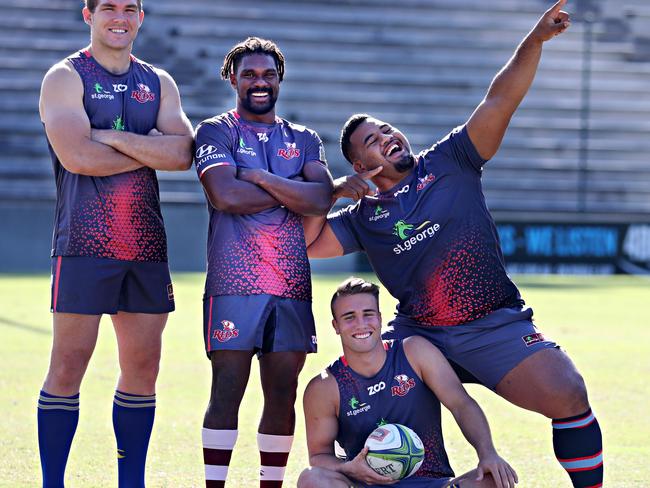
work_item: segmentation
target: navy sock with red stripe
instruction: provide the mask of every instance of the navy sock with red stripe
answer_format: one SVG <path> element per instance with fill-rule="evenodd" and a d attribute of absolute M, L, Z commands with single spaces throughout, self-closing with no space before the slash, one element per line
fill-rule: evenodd
<path fill-rule="evenodd" d="M 552 420 L 553 434 L 553 444 L 556 457 L 563 467 L 568 473 L 575 488 L 598 488 L 602 486 L 603 477 L 602 435 L 598 422 L 590 409 L 581 415 L 562 419 L 556 419 Z"/>

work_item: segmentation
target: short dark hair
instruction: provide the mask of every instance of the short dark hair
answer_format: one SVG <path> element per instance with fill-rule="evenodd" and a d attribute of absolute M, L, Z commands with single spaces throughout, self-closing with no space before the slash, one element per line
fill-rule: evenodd
<path fill-rule="evenodd" d="M 377 306 L 379 307 L 379 286 L 373 283 L 357 277 L 351 276 L 342 282 L 337 288 L 332 297 L 330 305 L 332 314 L 335 319 L 334 308 L 334 304 L 339 297 L 346 296 L 350 296 L 360 294 L 370 294 L 374 296 L 377 302 Z"/>
<path fill-rule="evenodd" d="M 343 156 L 352 164 L 352 157 L 350 154 L 351 144 L 350 140 L 353 133 L 361 123 L 365 122 L 371 115 L 358 113 L 351 116 L 345 123 L 341 131 L 340 141 L 340 145 Z"/>
<path fill-rule="evenodd" d="M 86 8 L 91 12 L 94 12 L 100 0 L 84 0 Z M 143 0 L 136 0 L 137 5 L 139 10 L 142 11 L 142 6 Z"/>
<path fill-rule="evenodd" d="M 261 54 L 268 55 L 274 58 L 276 67 L 278 73 L 279 81 L 283 80 L 285 69 L 285 59 L 283 54 L 275 43 L 269 40 L 257 37 L 248 37 L 248 38 L 234 46 L 231 49 L 226 55 L 221 70 L 221 78 L 228 81 L 231 73 L 236 73 L 237 69 L 242 58 L 248 55 L 257 54 Z"/>

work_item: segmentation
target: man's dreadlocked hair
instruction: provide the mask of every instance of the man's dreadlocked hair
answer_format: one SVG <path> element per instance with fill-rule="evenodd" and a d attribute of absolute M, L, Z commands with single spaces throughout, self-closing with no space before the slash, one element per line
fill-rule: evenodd
<path fill-rule="evenodd" d="M 284 73 L 285 59 L 283 54 L 275 43 L 269 40 L 256 37 L 249 37 L 233 47 L 227 54 L 224 59 L 223 65 L 221 69 L 221 78 L 228 81 L 231 73 L 236 73 L 239 64 L 242 58 L 248 55 L 255 54 L 262 54 L 274 57 L 280 83 L 283 79 Z"/>

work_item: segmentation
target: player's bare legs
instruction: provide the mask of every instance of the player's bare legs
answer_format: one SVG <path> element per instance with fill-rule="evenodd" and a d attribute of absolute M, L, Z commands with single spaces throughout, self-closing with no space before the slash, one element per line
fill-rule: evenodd
<path fill-rule="evenodd" d="M 583 379 L 570 359 L 564 352 L 558 349 L 546 349 L 540 351 L 524 360 L 504 377 L 496 386 L 496 392 L 510 402 L 520 407 L 540 413 L 549 418 L 563 418 L 578 415 L 586 411 L 589 407 L 586 387 Z"/>
<path fill-rule="evenodd" d="M 149 314 L 120 312 L 112 317 L 118 345 L 120 369 L 120 375 L 114 399 L 113 412 L 113 423 L 117 445 L 119 487 L 139 488 L 144 486 L 146 457 L 155 415 L 155 385 L 159 369 L 163 331 L 167 320 L 167 314 Z"/>
<path fill-rule="evenodd" d="M 295 405 L 298 382 L 298 376 L 304 365 L 306 353 L 302 352 L 271 352 L 263 355 L 260 359 L 260 372 L 262 387 L 264 395 L 264 408 L 258 431 L 258 446 L 260 451 L 261 465 L 260 487 L 277 488 L 281 486 L 289 454 L 292 446 L 295 423 Z"/>
<path fill-rule="evenodd" d="M 599 425 L 590 407 L 584 380 L 568 356 L 558 349 L 545 349 L 534 354 L 523 361 L 505 376 L 496 387 L 497 393 L 515 405 L 540 413 L 552 419 L 554 451 L 558 460 L 570 476 L 574 487 L 587 487 L 602 486 L 603 472 L 602 437 Z"/>
<path fill-rule="evenodd" d="M 112 317 L 113 323 L 117 339 L 119 353 L 120 375 L 117 386 L 118 390 L 140 395 L 155 395 L 155 385 L 159 369 L 162 343 L 162 335 L 169 314 L 141 314 L 120 312 Z"/>
<path fill-rule="evenodd" d="M 224 487 L 232 452 L 235 445 L 238 433 L 238 412 L 249 378 L 253 351 L 237 351 L 221 350 L 211 352 L 210 356 L 212 367 L 212 382 L 210 400 L 204 417 L 202 437 L 206 480 L 206 487 L 211 488 Z"/>
<path fill-rule="evenodd" d="M 82 380 L 95 347 L 98 334 L 98 328 L 101 316 L 97 315 L 87 315 L 63 313 L 53 313 L 53 341 L 49 369 L 43 386 L 43 390 L 53 395 L 66 396 L 77 394 Z"/>
<path fill-rule="evenodd" d="M 260 371 L 262 387 L 264 395 L 264 407 L 259 429 L 260 433 L 279 435 L 292 435 L 295 427 L 295 404 L 298 381 L 298 376 L 305 363 L 306 353 L 300 352 L 271 352 L 263 355 L 260 359 Z"/>

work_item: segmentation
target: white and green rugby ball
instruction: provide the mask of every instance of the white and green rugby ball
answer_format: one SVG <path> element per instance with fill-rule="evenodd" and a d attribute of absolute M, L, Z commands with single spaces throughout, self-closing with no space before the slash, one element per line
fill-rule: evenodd
<path fill-rule="evenodd" d="M 395 480 L 406 478 L 415 474 L 423 462 L 425 452 L 423 443 L 417 434 L 409 428 L 400 424 L 385 424 L 375 429 L 368 437 L 365 444 L 369 449 L 366 459 L 368 464 L 375 472 Z"/>

